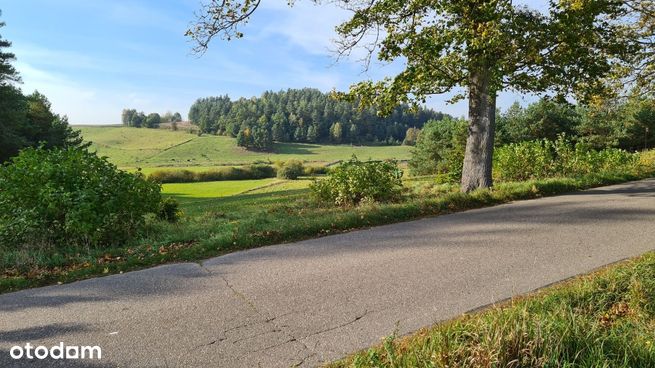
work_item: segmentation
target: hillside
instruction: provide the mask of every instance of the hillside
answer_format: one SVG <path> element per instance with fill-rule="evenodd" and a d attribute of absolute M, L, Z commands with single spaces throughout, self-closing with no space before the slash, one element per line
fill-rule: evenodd
<path fill-rule="evenodd" d="M 107 156 L 112 163 L 124 168 L 147 167 L 173 167 L 235 165 L 247 164 L 259 161 L 270 161 L 296 159 L 308 162 L 327 163 L 350 158 L 354 153 L 361 159 L 385 159 L 389 158 L 404 160 L 410 157 L 410 146 L 371 146 L 327 145 L 296 143 L 275 143 L 275 152 L 252 152 L 236 146 L 236 140 L 230 137 L 209 135 L 198 136 L 184 132 L 175 132 L 167 130 L 108 126 L 84 126 L 79 128 L 85 140 L 92 142 L 92 149 L 96 149 L 99 155 Z"/>

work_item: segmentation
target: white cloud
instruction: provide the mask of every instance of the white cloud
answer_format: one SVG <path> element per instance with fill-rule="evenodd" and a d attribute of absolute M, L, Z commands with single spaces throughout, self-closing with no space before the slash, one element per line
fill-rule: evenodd
<path fill-rule="evenodd" d="M 332 42 L 337 36 L 334 28 L 350 17 L 349 12 L 332 5 L 317 5 L 311 2 L 298 2 L 290 7 L 282 1 L 264 2 L 262 10 L 269 10 L 265 13 L 273 15 L 266 20 L 265 26 L 260 29 L 256 36 L 260 38 L 272 35 L 279 35 L 284 37 L 292 44 L 300 47 L 307 52 L 314 55 L 333 55 L 334 46 Z"/>
<path fill-rule="evenodd" d="M 53 110 L 57 113 L 69 116 L 70 122 L 83 122 L 87 119 L 94 119 L 101 110 L 103 106 L 97 104 L 98 95 L 95 89 L 80 85 L 63 75 L 37 68 L 25 62 L 17 62 L 16 67 L 20 72 L 24 83 L 20 86 L 24 93 L 29 94 L 36 90 L 46 95 L 53 105 Z"/>
<path fill-rule="evenodd" d="M 20 71 L 23 81 L 21 87 L 24 93 L 28 94 L 36 90 L 46 95 L 52 104 L 53 109 L 57 114 L 68 115 L 70 124 L 112 124 L 119 123 L 121 110 L 126 107 L 133 107 L 148 112 L 163 112 L 167 110 L 178 111 L 184 114 L 193 98 L 183 91 L 176 93 L 163 93 L 130 89 L 123 90 L 106 86 L 99 88 L 89 86 L 78 82 L 63 74 L 50 72 L 33 66 L 24 62 L 17 62 L 16 67 Z"/>

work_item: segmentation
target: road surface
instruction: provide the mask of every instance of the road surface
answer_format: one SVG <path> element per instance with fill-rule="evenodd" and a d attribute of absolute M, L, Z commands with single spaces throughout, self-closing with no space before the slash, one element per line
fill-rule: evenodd
<path fill-rule="evenodd" d="M 292 243 L 238 252 L 202 262 L 166 265 L 146 270 L 0 295 L 0 366 L 133 367 L 264 367 L 315 366 L 369 346 L 396 331 L 400 335 L 471 310 L 630 257 L 655 249 L 655 178 L 548 198 L 519 202 Z M 9 354 L 11 347 L 29 342 L 33 345 L 100 346 L 103 359 L 68 361 L 13 360 Z"/>

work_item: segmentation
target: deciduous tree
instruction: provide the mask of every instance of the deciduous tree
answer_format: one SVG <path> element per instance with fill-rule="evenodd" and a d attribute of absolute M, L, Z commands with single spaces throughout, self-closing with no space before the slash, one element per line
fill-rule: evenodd
<path fill-rule="evenodd" d="M 145 127 L 150 128 L 158 128 L 161 122 L 161 116 L 157 113 L 151 113 L 149 114 L 148 114 L 145 120 Z"/>

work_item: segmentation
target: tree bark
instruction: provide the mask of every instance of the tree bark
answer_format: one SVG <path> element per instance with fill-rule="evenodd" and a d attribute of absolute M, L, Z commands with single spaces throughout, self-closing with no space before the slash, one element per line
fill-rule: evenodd
<path fill-rule="evenodd" d="M 496 99 L 495 92 L 491 92 L 489 87 L 490 71 L 484 67 L 472 72 L 469 79 L 469 127 L 462 173 L 461 192 L 469 192 L 479 188 L 488 188 L 492 186 L 492 164 L 495 129 Z"/>

